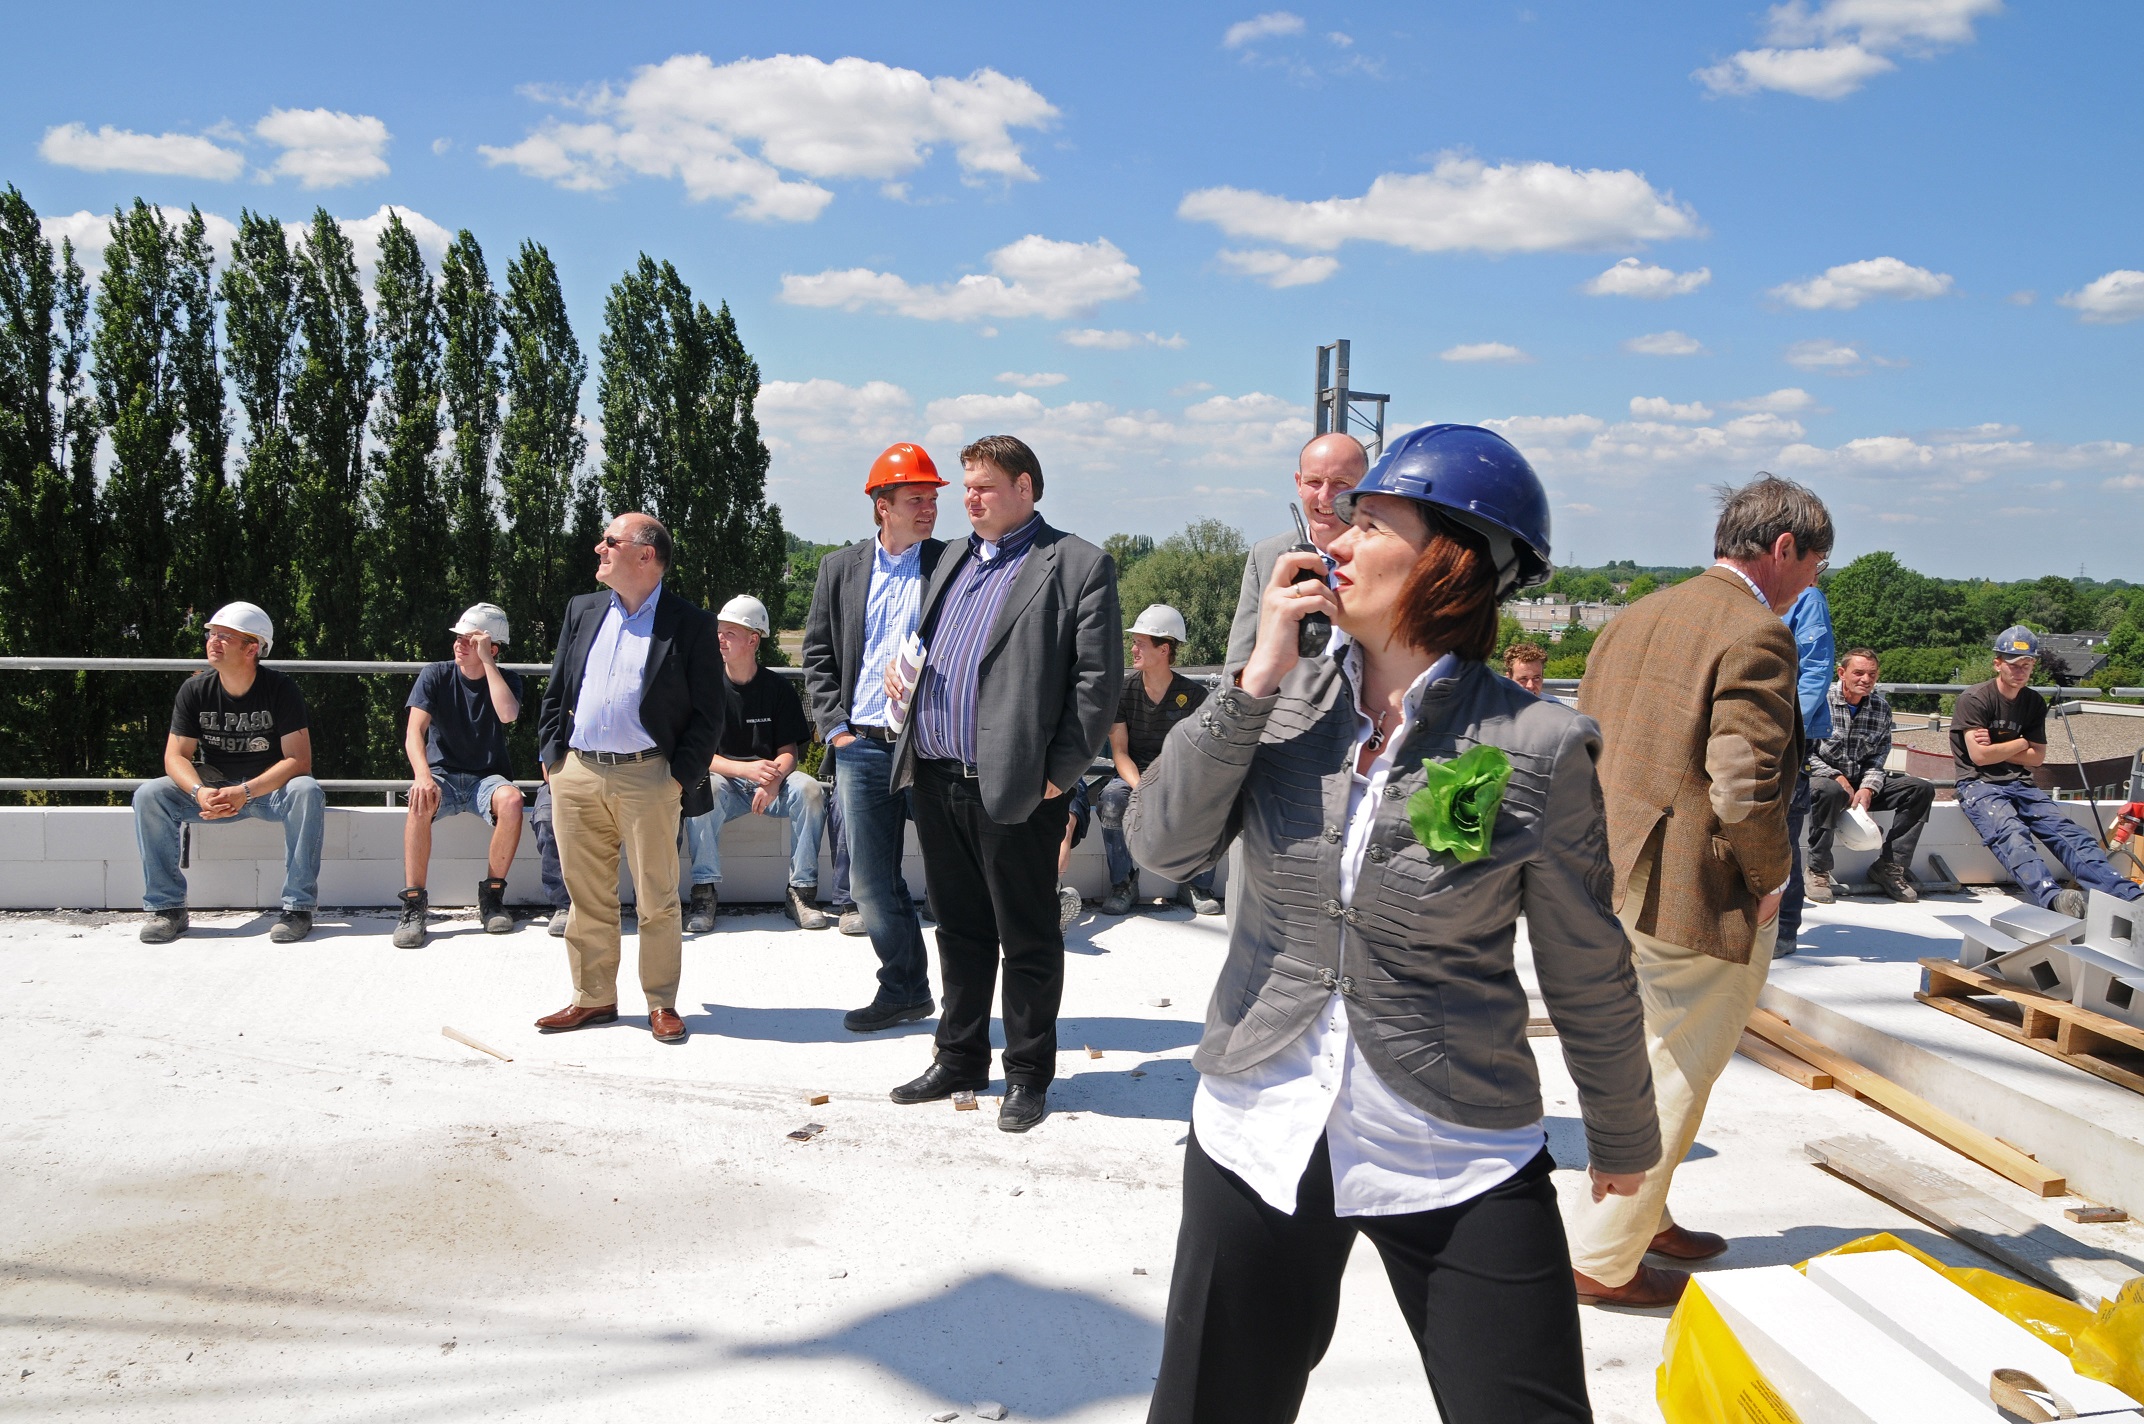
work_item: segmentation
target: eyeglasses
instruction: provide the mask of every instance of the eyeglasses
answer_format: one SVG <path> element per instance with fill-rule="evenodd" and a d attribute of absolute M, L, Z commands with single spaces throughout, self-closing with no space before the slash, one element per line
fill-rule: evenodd
<path fill-rule="evenodd" d="M 1819 561 L 1814 572 L 1813 578 L 1820 579 L 1827 573 L 1831 566 L 1831 561 L 1827 558 Z"/>
<path fill-rule="evenodd" d="M 216 628 L 209 628 L 205 634 L 205 641 L 210 642 L 231 642 L 236 641 L 249 646 L 259 641 L 252 635 L 227 631 Z"/>
<path fill-rule="evenodd" d="M 614 549 L 627 546 L 640 545 L 645 541 L 631 538 L 621 538 L 607 533 L 600 537 L 599 542 L 603 546 Z"/>

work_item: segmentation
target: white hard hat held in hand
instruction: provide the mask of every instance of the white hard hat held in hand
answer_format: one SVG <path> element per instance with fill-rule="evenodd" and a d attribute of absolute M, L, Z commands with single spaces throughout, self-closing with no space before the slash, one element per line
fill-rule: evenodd
<path fill-rule="evenodd" d="M 1181 613 L 1166 604 L 1155 604 L 1147 607 L 1134 623 L 1129 632 L 1157 639 L 1167 639 L 1179 644 L 1188 641 L 1187 626 Z"/>
<path fill-rule="evenodd" d="M 449 631 L 459 635 L 482 633 L 489 637 L 492 643 L 504 647 L 510 642 L 508 618 L 504 610 L 496 604 L 480 601 L 466 609 Z"/>
<path fill-rule="evenodd" d="M 1838 821 L 1835 832 L 1839 844 L 1849 851 L 1872 851 L 1882 844 L 1883 832 L 1866 810 L 1858 806 L 1850 806 Z"/>
<path fill-rule="evenodd" d="M 747 628 L 764 637 L 771 634 L 770 619 L 765 605 L 757 598 L 747 594 L 740 594 L 729 600 L 717 614 L 717 620 Z"/>
<path fill-rule="evenodd" d="M 258 640 L 262 656 L 267 655 L 273 646 L 274 627 L 270 616 L 259 606 L 249 602 L 237 601 L 225 605 L 207 619 L 207 626 L 221 628 L 248 635 Z"/>

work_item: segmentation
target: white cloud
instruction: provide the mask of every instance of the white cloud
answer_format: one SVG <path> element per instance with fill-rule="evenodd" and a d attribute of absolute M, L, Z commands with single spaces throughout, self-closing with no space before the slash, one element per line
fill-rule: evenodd
<path fill-rule="evenodd" d="M 1330 251 L 1351 240 L 1380 242 L 1414 251 L 1530 252 L 1611 247 L 1696 235 L 1702 230 L 1695 214 L 1632 170 L 1579 170 L 1545 162 L 1488 165 L 1478 159 L 1446 154 L 1428 173 L 1380 175 L 1362 197 L 1299 201 L 1250 190 L 1222 186 L 1192 191 L 1179 203 L 1179 218 L 1213 223 L 1233 237 L 1273 241 L 1299 248 Z"/>
<path fill-rule="evenodd" d="M 1727 409 L 1784 414 L 1796 414 L 1813 408 L 1817 401 L 1805 390 L 1791 387 L 1776 390 L 1762 396 L 1726 402 Z"/>
<path fill-rule="evenodd" d="M 369 216 L 336 220 L 353 246 L 361 280 L 368 292 L 377 267 L 380 236 L 387 226 L 390 212 L 397 213 L 412 234 L 435 276 L 453 234 L 437 222 L 406 206 L 383 205 Z M 63 236 L 72 241 L 84 270 L 93 280 L 100 270 L 109 238 L 110 215 L 81 211 L 68 215 L 47 216 L 41 223 L 44 236 L 56 245 Z M 203 213 L 204 233 L 219 264 L 226 263 L 237 232 L 235 223 L 217 213 Z M 157 210 L 174 229 L 188 221 L 188 210 L 166 205 Z M 294 247 L 310 227 L 308 223 L 286 222 L 284 226 L 288 242 Z"/>
<path fill-rule="evenodd" d="M 1139 271 L 1114 244 L 1102 238 L 1090 243 L 1058 241 L 1031 234 L 989 254 L 990 275 L 970 274 L 952 283 L 916 285 L 895 274 L 861 268 L 782 276 L 780 300 L 795 305 L 857 311 L 869 308 L 920 319 L 962 321 L 1032 317 L 1058 319 L 1086 315 L 1105 302 L 1129 297 L 1140 292 Z"/>
<path fill-rule="evenodd" d="M 447 248 L 453 240 L 453 234 L 440 224 L 406 206 L 384 204 L 368 217 L 338 220 L 339 225 L 352 243 L 363 280 L 369 285 L 378 263 L 380 238 L 387 228 L 391 214 L 399 215 L 404 226 L 411 234 L 436 278 Z M 285 224 L 294 244 L 307 225 Z"/>
<path fill-rule="evenodd" d="M 142 134 L 105 125 L 93 132 L 78 122 L 47 129 L 39 146 L 40 157 L 56 165 L 97 172 L 120 171 L 231 181 L 241 176 L 245 168 L 244 155 L 202 136 L 176 133 Z"/>
<path fill-rule="evenodd" d="M 2058 298 L 2059 303 L 2078 311 L 2083 322 L 2108 324 L 2128 322 L 2144 316 L 2144 271 L 2122 269 L 2109 272 L 2076 291 Z"/>
<path fill-rule="evenodd" d="M 1495 363 L 1516 364 L 1530 362 L 1533 358 L 1519 348 L 1499 341 L 1455 345 L 1439 353 L 1439 360 L 1456 363 Z"/>
<path fill-rule="evenodd" d="M 1895 257 L 1885 256 L 1828 268 L 1821 276 L 1772 288 L 1769 295 L 1805 310 L 1851 310 L 1871 299 L 1925 300 L 1948 294 L 1953 284 L 1953 277 L 1910 265 Z"/>
<path fill-rule="evenodd" d="M 109 244 L 111 215 L 80 210 L 72 214 L 44 216 L 40 221 L 41 234 L 56 248 L 64 237 L 73 243 L 77 260 L 92 283 L 102 269 L 104 252 Z M 215 213 L 203 212 L 204 236 L 219 262 L 226 261 L 238 230 L 232 221 Z M 176 229 L 190 219 L 189 209 L 162 205 L 156 209 L 167 224 Z"/>
<path fill-rule="evenodd" d="M 1065 374 L 1052 372 L 1023 373 L 1008 371 L 999 373 L 994 379 L 998 382 L 1033 389 L 1044 389 L 1063 384 L 1070 378 Z"/>
<path fill-rule="evenodd" d="M 798 446 L 853 447 L 874 452 L 897 440 L 914 438 L 914 399 L 902 386 L 876 379 L 854 387 L 822 377 L 804 381 L 769 380 L 762 384 L 755 409 L 771 449 L 781 453 Z"/>
<path fill-rule="evenodd" d="M 1337 47 L 1345 49 L 1353 46 L 1355 42 L 1352 36 L 1340 31 L 1330 31 L 1326 37 L 1329 42 Z"/>
<path fill-rule="evenodd" d="M 274 109 L 255 125 L 254 134 L 284 150 L 268 171 L 276 175 L 296 178 L 307 189 L 328 188 L 385 176 L 391 171 L 384 155 L 391 136 L 381 119 L 320 108 L 305 110 Z"/>
<path fill-rule="evenodd" d="M 1817 99 L 1838 100 L 1857 91 L 1872 78 L 1897 68 L 1885 55 L 1895 51 L 1926 59 L 1942 48 L 1972 41 L 1975 20 L 1999 12 L 2002 0 L 1828 0 L 1812 9 L 1806 0 L 1792 0 L 1769 9 L 1764 47 L 1744 50 L 1693 75 L 1714 94 L 1747 94 L 1771 89 Z"/>
<path fill-rule="evenodd" d="M 1635 417 L 1682 422 L 1698 422 L 1710 420 L 1715 412 L 1700 402 L 1677 404 L 1661 397 L 1633 397 L 1629 402 L 1630 413 Z"/>
<path fill-rule="evenodd" d="M 1029 84 L 985 68 L 965 78 L 935 77 L 850 56 L 828 63 L 811 56 L 780 55 L 717 66 L 706 56 L 693 53 L 641 68 L 621 87 L 605 85 L 559 104 L 587 116 L 586 123 L 551 118 L 514 146 L 479 146 L 487 160 L 572 189 L 605 190 L 634 175 L 678 179 L 690 200 L 734 199 L 736 215 L 760 220 L 811 221 L 834 196 L 814 179 L 865 179 L 887 184 L 923 166 L 935 145 L 951 145 L 966 180 L 1034 180 L 1011 130 L 1045 128 L 1059 112 Z"/>
<path fill-rule="evenodd" d="M 1632 354 L 1675 357 L 1701 354 L 1706 350 L 1698 340 L 1676 329 L 1631 338 L 1622 343 L 1622 350 Z"/>
<path fill-rule="evenodd" d="M 1228 27 L 1221 42 L 1226 49 L 1239 49 L 1260 39 L 1301 34 L 1305 28 L 1305 21 L 1299 16 L 1287 11 L 1275 11 L 1261 14 L 1251 19 L 1237 22 Z"/>
<path fill-rule="evenodd" d="M 1252 277 L 1275 289 L 1321 283 L 1338 271 L 1340 265 L 1337 259 L 1323 255 L 1296 257 L 1284 252 L 1269 249 L 1243 250 L 1222 249 L 1216 256 L 1223 267 L 1237 274 Z"/>
<path fill-rule="evenodd" d="M 1785 356 L 1788 363 L 1802 369 L 1839 371 L 1860 366 L 1864 359 L 1861 353 L 1853 347 L 1826 338 L 1812 338 L 1797 342 L 1788 347 Z"/>
<path fill-rule="evenodd" d="M 1606 428 L 1606 422 L 1588 413 L 1562 416 L 1520 416 L 1483 420 L 1482 424 L 1497 431 L 1516 444 L 1565 444 L 1581 436 L 1596 434 Z"/>
<path fill-rule="evenodd" d="M 1118 329 L 1077 328 L 1059 331 L 1058 338 L 1064 344 L 1081 349 L 1123 350 L 1142 346 L 1169 349 L 1183 349 L 1189 342 L 1179 333 L 1164 338 L 1154 331 L 1139 333 Z"/>
<path fill-rule="evenodd" d="M 1581 286 L 1584 293 L 1595 296 L 1622 296 L 1646 299 L 1660 299 L 1690 293 L 1707 284 L 1711 277 L 1710 269 L 1702 267 L 1690 272 L 1677 273 L 1664 266 L 1642 263 L 1637 257 L 1627 257 Z"/>

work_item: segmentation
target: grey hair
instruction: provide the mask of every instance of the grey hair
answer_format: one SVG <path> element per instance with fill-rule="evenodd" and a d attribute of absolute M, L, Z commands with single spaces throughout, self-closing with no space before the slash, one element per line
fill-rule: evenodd
<path fill-rule="evenodd" d="M 1757 558 L 1769 553 L 1781 534 L 1792 534 L 1798 556 L 1830 555 L 1834 542 L 1834 527 L 1824 504 L 1812 491 L 1798 483 L 1761 471 L 1755 480 L 1738 488 L 1722 484 L 1717 491 L 1720 510 L 1715 533 L 1714 558 Z"/>

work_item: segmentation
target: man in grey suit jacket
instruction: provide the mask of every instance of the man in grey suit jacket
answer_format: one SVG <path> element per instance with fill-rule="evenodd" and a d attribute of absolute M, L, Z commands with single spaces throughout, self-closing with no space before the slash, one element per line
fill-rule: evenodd
<path fill-rule="evenodd" d="M 1313 544 L 1321 554 L 1347 525 L 1333 511 L 1332 499 L 1359 484 L 1367 472 L 1367 453 L 1359 441 L 1343 432 L 1316 436 L 1301 449 L 1294 481 Z M 1296 546 L 1296 535 L 1291 531 L 1269 537 L 1254 546 L 1247 557 L 1237 610 L 1232 621 L 1225 667 L 1238 669 L 1247 662 L 1255 644 L 1261 600 L 1279 554 Z"/>
<path fill-rule="evenodd" d="M 828 554 L 821 562 L 803 643 L 802 660 L 813 722 L 832 753 L 836 795 L 850 845 L 850 887 L 881 965 L 874 1002 L 846 1014 L 843 1025 L 852 1032 L 874 1032 L 928 1017 L 933 1007 L 921 924 L 901 870 L 909 796 L 891 785 L 894 732 L 884 680 L 887 664 L 919 622 L 923 593 L 945 545 L 930 536 L 943 482 L 926 450 L 904 442 L 890 447 L 875 460 L 864 486 L 873 503 L 877 535 Z"/>
<path fill-rule="evenodd" d="M 891 1093 L 897 1103 L 918 1103 L 988 1086 L 991 1020 L 1000 948 L 1004 959 L 1005 1090 L 998 1126 L 1023 1132 L 1042 1119 L 1056 1058 L 1056 1021 L 1063 985 L 1063 936 L 1058 924 L 1055 863 L 1067 822 L 1069 792 L 1107 737 L 1121 689 L 1123 648 L 1113 560 L 1093 544 L 1048 526 L 1034 510 L 1044 482 L 1033 450 L 1015 437 L 992 435 L 963 450 L 965 508 L 974 533 L 940 560 L 924 596 L 921 628 L 927 656 L 894 757 L 894 786 L 913 785 L 917 827 L 934 911 L 944 994 L 932 1067 Z"/>

